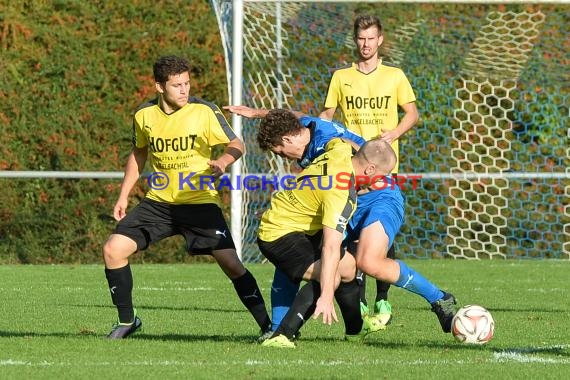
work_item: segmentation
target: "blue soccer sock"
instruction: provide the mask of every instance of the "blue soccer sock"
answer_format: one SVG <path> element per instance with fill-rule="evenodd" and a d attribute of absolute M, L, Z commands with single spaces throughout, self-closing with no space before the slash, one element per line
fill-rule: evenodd
<path fill-rule="evenodd" d="M 275 331 L 289 310 L 299 289 L 299 283 L 292 282 L 283 272 L 276 268 L 273 281 L 271 288 L 272 322 L 272 330 Z"/>
<path fill-rule="evenodd" d="M 403 262 L 399 260 L 396 260 L 400 268 L 400 273 L 399 278 L 395 285 L 421 296 L 431 304 L 436 301 L 442 298 L 444 294 L 441 290 L 416 271 L 409 267 Z"/>
<path fill-rule="evenodd" d="M 296 295 L 289 311 L 283 319 L 278 327 L 274 332 L 272 336 L 273 337 L 283 334 L 290 339 L 294 339 L 294 335 L 298 335 L 300 329 L 303 325 L 313 314 L 316 308 L 316 303 L 321 293 L 319 281 L 311 280 L 302 287 Z"/>

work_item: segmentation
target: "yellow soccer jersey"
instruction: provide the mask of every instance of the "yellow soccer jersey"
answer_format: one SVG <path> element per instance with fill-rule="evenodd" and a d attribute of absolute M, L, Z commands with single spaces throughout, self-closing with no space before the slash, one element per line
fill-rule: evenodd
<path fill-rule="evenodd" d="M 351 160 L 352 150 L 351 146 L 335 137 L 326 145 L 325 152 L 316 159 L 298 175 L 286 190 L 278 191 L 272 198 L 270 208 L 264 213 L 260 224 L 258 236 L 262 241 L 271 242 L 291 232 L 302 232 L 309 235 L 313 235 L 327 226 L 344 234 L 346 225 L 356 206 L 356 193 L 354 189 L 354 171 Z"/>
<path fill-rule="evenodd" d="M 382 130 L 394 130 L 399 122 L 398 107 L 416 100 L 412 87 L 401 69 L 380 62 L 375 70 L 367 74 L 360 72 L 355 63 L 339 69 L 334 72 L 330 82 L 324 108 L 335 108 L 340 107 L 343 117 L 343 122 L 347 128 L 355 132 L 368 141 L 382 134 Z M 398 141 L 392 142 L 392 147 L 399 158 Z M 397 172 L 398 165 L 396 165 L 394 172 Z"/>
<path fill-rule="evenodd" d="M 208 164 L 213 146 L 227 143 L 237 137 L 216 105 L 190 96 L 188 104 L 169 115 L 163 112 L 156 99 L 140 106 L 135 113 L 133 124 L 133 145 L 138 148 L 148 147 L 150 163 L 152 171 L 149 181 L 150 189 L 145 196 L 155 201 L 177 204 L 194 204 L 213 203 L 220 206 L 220 200 L 217 192 L 211 183 L 212 173 Z"/>

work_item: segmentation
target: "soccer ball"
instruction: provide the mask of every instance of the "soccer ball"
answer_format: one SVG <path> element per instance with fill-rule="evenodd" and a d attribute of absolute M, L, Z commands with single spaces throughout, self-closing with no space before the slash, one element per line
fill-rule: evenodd
<path fill-rule="evenodd" d="M 474 344 L 484 344 L 490 341 L 494 334 L 494 320 L 490 312 L 483 307 L 478 305 L 466 305 L 458 310 L 452 321 L 452 333 L 456 340 L 463 343 Z"/>

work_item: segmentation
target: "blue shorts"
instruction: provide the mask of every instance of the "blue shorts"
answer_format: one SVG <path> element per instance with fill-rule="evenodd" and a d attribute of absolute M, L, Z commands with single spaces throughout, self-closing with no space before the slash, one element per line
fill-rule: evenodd
<path fill-rule="evenodd" d="M 391 247 L 397 234 L 404 222 L 404 199 L 398 186 L 388 187 L 384 189 L 374 190 L 362 195 L 359 195 L 357 199 L 357 207 L 355 212 L 348 223 L 347 230 L 347 240 L 353 241 L 358 239 L 362 229 L 378 221 L 381 223 L 389 239 L 389 247 Z"/>

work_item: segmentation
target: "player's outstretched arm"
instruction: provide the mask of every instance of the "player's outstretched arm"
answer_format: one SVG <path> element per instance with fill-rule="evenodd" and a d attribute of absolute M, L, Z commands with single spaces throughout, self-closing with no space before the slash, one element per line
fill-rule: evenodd
<path fill-rule="evenodd" d="M 223 109 L 235 114 L 248 118 L 262 118 L 266 116 L 269 110 L 265 109 L 255 109 L 247 106 L 241 105 L 231 105 L 227 106 L 223 106 Z"/>
<path fill-rule="evenodd" d="M 232 113 L 248 118 L 263 118 L 269 113 L 269 109 L 255 109 L 247 106 L 239 105 L 230 105 L 228 106 L 223 106 L 222 108 Z M 298 111 L 290 110 L 294 115 L 298 118 L 305 116 L 304 113 Z"/>

